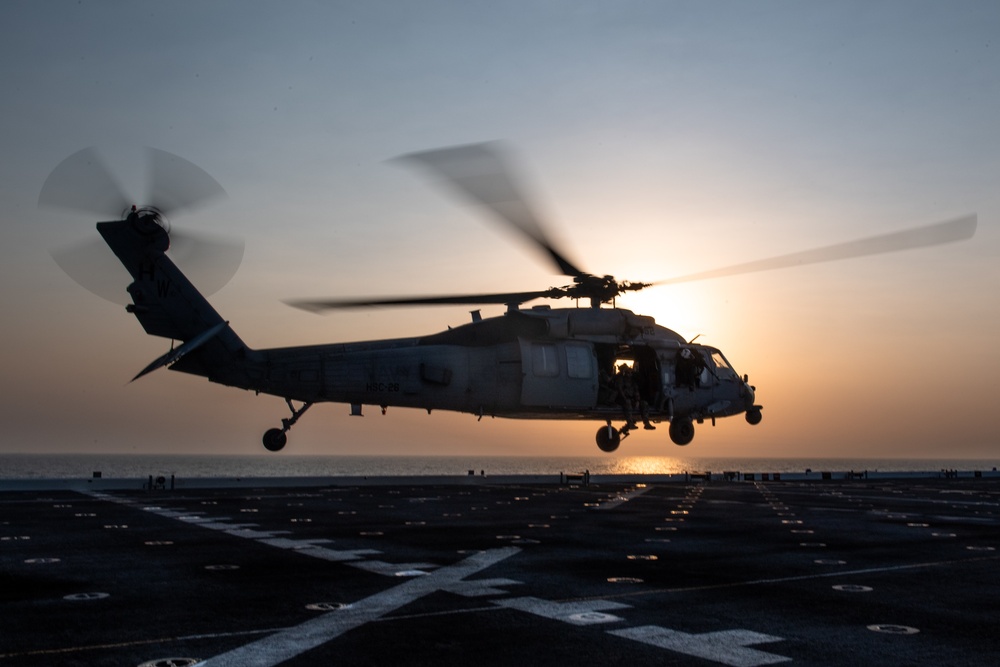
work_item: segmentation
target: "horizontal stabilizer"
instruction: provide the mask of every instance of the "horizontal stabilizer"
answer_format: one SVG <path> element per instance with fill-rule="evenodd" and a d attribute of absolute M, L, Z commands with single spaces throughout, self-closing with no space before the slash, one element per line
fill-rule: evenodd
<path fill-rule="evenodd" d="M 227 320 L 213 326 L 184 343 L 180 346 L 169 351 L 152 362 L 135 376 L 132 380 L 133 381 L 161 367 L 167 366 L 176 362 L 184 356 L 198 348 L 222 331 L 229 324 Z"/>

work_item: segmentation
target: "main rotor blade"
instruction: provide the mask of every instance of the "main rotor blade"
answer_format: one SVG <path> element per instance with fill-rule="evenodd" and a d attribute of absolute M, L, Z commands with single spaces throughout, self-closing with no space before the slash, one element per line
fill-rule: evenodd
<path fill-rule="evenodd" d="M 517 186 L 497 144 L 492 143 L 466 145 L 407 154 L 396 158 L 401 161 L 418 163 L 428 168 L 449 183 L 458 193 L 474 203 L 484 206 L 500 220 L 520 232 L 546 252 L 562 274 L 577 277 L 586 274 L 566 258 L 565 254 L 556 248 L 546 234 L 540 221 Z"/>
<path fill-rule="evenodd" d="M 212 200 L 226 196 L 224 189 L 213 177 L 196 165 L 180 157 L 159 149 L 147 148 L 148 172 L 147 194 L 149 203 L 165 214 L 180 211 L 189 212 L 206 204 Z"/>
<path fill-rule="evenodd" d="M 97 152 L 93 147 L 87 147 L 71 155 L 61 162 L 50 174 L 43 185 L 38 200 L 39 206 L 55 207 L 73 211 L 94 214 L 107 218 L 117 219 L 131 203 Z"/>
<path fill-rule="evenodd" d="M 288 305 L 313 312 L 320 312 L 326 310 L 378 306 L 439 305 L 478 305 L 501 304 L 519 304 L 542 297 L 555 298 L 562 295 L 562 291 L 558 287 L 543 291 L 514 293 L 417 297 L 392 297 L 380 299 L 307 300 L 285 301 Z"/>
<path fill-rule="evenodd" d="M 969 239 L 976 233 L 977 215 L 970 215 L 930 225 L 779 256 L 735 265 L 660 281 L 652 284 L 662 285 L 709 279 L 726 276 L 820 263 L 944 244 Z"/>

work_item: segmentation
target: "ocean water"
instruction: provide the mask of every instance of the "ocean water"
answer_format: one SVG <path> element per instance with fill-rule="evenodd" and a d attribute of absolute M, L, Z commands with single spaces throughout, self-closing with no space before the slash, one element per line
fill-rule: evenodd
<path fill-rule="evenodd" d="M 96 471 L 106 478 L 141 478 L 150 475 L 175 475 L 179 477 L 216 477 L 229 478 L 260 477 L 466 475 L 470 470 L 488 475 L 551 474 L 589 470 L 593 474 L 672 474 L 688 472 L 723 471 L 786 473 L 812 471 L 936 471 L 947 469 L 965 471 L 998 469 L 1000 460 L 939 459 L 709 458 L 642 456 L 544 457 L 450 456 L 313 456 L 257 455 L 249 456 L 177 455 L 68 454 L 62 455 L 0 454 L 0 479 L 60 479 L 91 478 Z"/>

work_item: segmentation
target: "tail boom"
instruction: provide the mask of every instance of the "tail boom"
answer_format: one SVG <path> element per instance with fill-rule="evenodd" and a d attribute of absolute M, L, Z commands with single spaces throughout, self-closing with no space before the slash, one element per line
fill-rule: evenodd
<path fill-rule="evenodd" d="M 182 342 L 181 346 L 165 354 L 146 367 L 137 377 L 165 365 L 170 365 L 171 369 L 203 376 L 214 382 L 246 388 L 253 388 L 248 366 L 256 353 L 248 347 L 165 253 L 170 244 L 168 234 L 153 214 L 141 215 L 133 214 L 122 220 L 97 223 L 97 229 L 134 280 L 127 288 L 133 302 L 125 308 L 134 315 L 148 334 Z"/>

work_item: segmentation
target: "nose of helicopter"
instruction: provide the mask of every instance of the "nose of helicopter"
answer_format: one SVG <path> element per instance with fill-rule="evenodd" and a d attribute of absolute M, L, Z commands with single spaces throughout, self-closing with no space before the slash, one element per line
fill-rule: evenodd
<path fill-rule="evenodd" d="M 745 414 L 746 421 L 752 425 L 760 423 L 762 416 L 761 411 L 763 406 L 755 404 L 756 393 L 756 388 L 748 383 L 748 376 L 743 376 L 743 394 Z"/>

